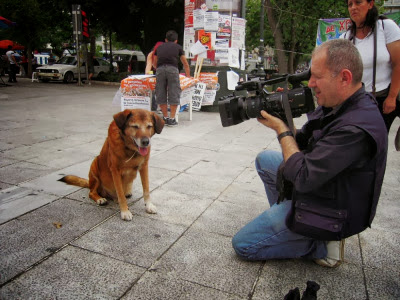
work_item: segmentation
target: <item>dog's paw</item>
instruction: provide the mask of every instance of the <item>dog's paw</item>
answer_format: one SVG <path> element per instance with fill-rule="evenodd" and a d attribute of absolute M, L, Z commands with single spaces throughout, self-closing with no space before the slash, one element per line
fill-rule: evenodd
<path fill-rule="evenodd" d="M 157 213 L 157 209 L 156 206 L 151 203 L 147 203 L 146 205 L 145 203 L 146 211 L 147 213 L 151 214 L 155 214 Z"/>
<path fill-rule="evenodd" d="M 127 198 L 131 198 L 132 197 L 132 193 L 130 193 L 124 196 Z"/>
<path fill-rule="evenodd" d="M 107 203 L 107 199 L 103 198 L 101 198 L 95 201 L 98 205 L 103 206 L 101 205 L 106 205 Z"/>
<path fill-rule="evenodd" d="M 131 221 L 133 217 L 132 213 L 128 210 L 126 211 L 121 211 L 121 219 L 125 220 L 126 221 Z"/>

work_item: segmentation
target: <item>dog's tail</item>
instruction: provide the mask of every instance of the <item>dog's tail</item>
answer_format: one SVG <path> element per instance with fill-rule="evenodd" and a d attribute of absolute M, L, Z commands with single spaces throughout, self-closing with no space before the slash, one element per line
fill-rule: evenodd
<path fill-rule="evenodd" d="M 67 184 L 81 187 L 85 188 L 89 188 L 89 181 L 86 179 L 73 175 L 67 175 L 57 181 L 61 181 L 67 183 Z"/>

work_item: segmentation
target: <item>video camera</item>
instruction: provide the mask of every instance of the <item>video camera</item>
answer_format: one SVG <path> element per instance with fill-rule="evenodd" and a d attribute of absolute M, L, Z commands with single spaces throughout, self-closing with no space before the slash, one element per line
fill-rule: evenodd
<path fill-rule="evenodd" d="M 310 78 L 311 73 L 310 69 L 304 72 L 296 74 L 288 74 L 267 80 L 258 80 L 242 82 L 235 88 L 236 91 L 247 90 L 247 96 L 237 96 L 235 94 L 219 98 L 219 110 L 222 126 L 226 127 L 238 124 L 251 118 L 261 117 L 261 110 L 264 110 L 270 114 L 283 120 L 285 123 L 292 122 L 291 117 L 299 117 L 303 114 L 314 110 L 315 106 L 312 94 L 311 89 L 302 85 L 301 82 Z M 285 81 L 285 87 L 283 92 L 268 92 L 266 86 L 280 83 Z M 292 88 L 288 91 L 289 83 L 292 84 Z"/>

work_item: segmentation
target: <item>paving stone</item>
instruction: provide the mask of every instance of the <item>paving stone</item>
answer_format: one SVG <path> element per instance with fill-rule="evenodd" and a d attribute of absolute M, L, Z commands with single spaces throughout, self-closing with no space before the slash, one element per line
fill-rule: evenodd
<path fill-rule="evenodd" d="M 202 136 L 192 141 L 190 141 L 190 146 L 196 148 L 201 149 L 212 150 L 217 151 L 226 144 L 232 142 L 233 137 L 230 135 L 220 131 L 213 131 L 213 134 Z"/>
<path fill-rule="evenodd" d="M 3 190 L 13 187 L 14 185 L 9 184 L 1 182 L 0 183 L 0 190 Z"/>
<path fill-rule="evenodd" d="M 232 185 L 237 184 L 239 185 L 239 188 L 251 191 L 260 195 L 264 196 L 266 200 L 266 194 L 264 185 L 261 180 L 255 168 L 254 164 L 252 164 L 247 168 L 237 177 Z"/>
<path fill-rule="evenodd" d="M 221 178 L 225 180 L 229 180 L 233 181 L 244 169 L 244 167 L 239 165 L 232 165 L 229 163 L 224 163 L 204 160 L 199 162 L 189 169 L 184 173 L 204 176 L 208 176 L 214 178 Z"/>
<path fill-rule="evenodd" d="M 242 261 L 237 258 L 231 245 L 231 238 L 211 233 L 189 229 L 172 247 L 152 268 L 155 272 L 174 277 L 174 278 L 191 282 L 243 297 L 246 297 L 256 280 L 258 271 L 261 265 L 260 263 L 248 262 Z"/>
<path fill-rule="evenodd" d="M 371 228 L 379 230 L 390 231 L 388 232 L 399 233 L 400 231 L 400 222 L 398 222 L 399 217 L 400 213 L 400 208 L 398 204 L 398 199 L 394 199 L 393 196 L 396 192 L 392 191 L 389 196 L 385 195 L 382 195 L 379 201 L 375 217 L 372 224 Z M 398 192 L 400 196 L 400 189 Z"/>
<path fill-rule="evenodd" d="M 122 299 L 128 300 L 129 299 L 146 299 L 150 300 L 157 299 L 181 299 L 202 300 L 206 299 L 225 300 L 238 300 L 243 298 L 237 296 L 190 282 L 177 279 L 171 275 L 162 275 L 155 272 L 147 272 Z"/>
<path fill-rule="evenodd" d="M 40 156 L 42 152 L 39 150 L 35 150 L 35 148 L 31 145 L 19 144 L 15 145 L 13 144 L 9 144 L 14 146 L 10 148 L 3 151 L 4 156 L 8 158 L 13 159 L 20 161 L 31 159 L 35 157 L 36 157 Z"/>
<path fill-rule="evenodd" d="M 400 275 L 399 271 L 400 267 L 400 258 L 398 248 L 399 243 L 400 245 L 400 237 L 398 233 L 382 228 L 384 229 L 368 229 L 360 234 L 360 240 L 363 251 L 363 259 L 365 266 L 366 288 L 367 288 L 370 299 L 399 299 L 400 293 Z"/>
<path fill-rule="evenodd" d="M 213 202 L 211 206 L 206 210 L 194 224 L 193 228 L 199 229 L 210 232 L 217 233 L 227 236 L 233 237 L 241 228 L 260 214 L 266 209 L 265 204 L 261 204 L 260 201 L 255 201 L 247 199 L 243 199 L 247 204 L 239 205 L 227 202 L 217 201 Z"/>
<path fill-rule="evenodd" d="M 150 191 L 157 188 L 165 182 L 176 176 L 177 176 L 178 172 L 156 168 L 149 167 L 149 179 L 150 183 L 149 186 Z M 138 201 L 139 199 L 143 197 L 143 190 L 141 182 L 140 173 L 138 173 L 137 178 L 134 180 L 132 188 L 132 197 L 127 199 L 128 205 Z M 97 205 L 94 201 L 89 198 L 89 189 L 83 188 L 71 193 L 66 196 L 67 198 L 76 200 L 84 202 L 93 205 Z M 110 199 L 106 207 L 119 210 L 118 202 Z M 144 207 L 144 203 L 142 200 L 138 202 Z M 75 186 L 72 188 L 76 190 Z M 88 176 L 82 176 L 86 178 Z"/>
<path fill-rule="evenodd" d="M 45 155 L 39 156 L 28 160 L 29 162 L 46 166 L 59 169 L 65 168 L 75 164 L 94 159 L 95 154 L 87 153 L 81 150 L 77 149 L 65 149 L 63 150 L 59 150 L 55 152 L 54 151 Z"/>
<path fill-rule="evenodd" d="M 83 188 L 66 196 L 66 198 L 80 201 L 90 205 L 97 206 L 99 206 L 95 201 L 89 198 L 89 189 Z M 103 207 L 115 210 L 115 211 L 120 210 L 120 208 L 117 200 L 108 199 L 107 204 L 101 206 Z M 130 205 L 136 201 L 138 201 L 142 195 L 138 195 L 140 196 L 133 196 L 129 198 L 127 198 L 127 202 L 129 206 Z"/>
<path fill-rule="evenodd" d="M 16 184 L 39 177 L 52 172 L 54 168 L 37 164 L 32 163 L 23 161 L 24 162 L 19 162 L 0 168 L 0 181 L 10 184 Z"/>
<path fill-rule="evenodd" d="M 6 285 L 0 289 L 0 298 L 3 299 L 108 299 L 119 299 L 141 275 L 145 271 L 142 268 L 113 259 L 106 256 L 69 246 L 63 249 L 39 265 L 28 271 L 14 281 Z"/>
<path fill-rule="evenodd" d="M 167 190 L 175 192 L 193 196 L 200 199 L 208 198 L 209 199 L 216 199 L 220 194 L 232 180 L 231 178 L 215 178 L 211 182 L 207 176 L 191 174 L 181 173 L 160 187 L 161 190 Z"/>
<path fill-rule="evenodd" d="M 264 262 L 246 262 L 237 258 L 231 246 L 231 236 L 242 226 L 268 207 L 264 187 L 255 169 L 254 163 L 257 153 L 265 149 L 281 150 L 275 132 L 253 119 L 234 126 L 222 128 L 219 113 L 195 112 L 191 122 L 186 111 L 179 115 L 179 127 L 164 127 L 162 134 L 153 136 L 150 166 L 150 186 L 151 196 L 159 214 L 151 215 L 145 213 L 140 176 L 134 181 L 133 196 L 128 202 L 135 213 L 132 223 L 120 220 L 118 203 L 111 202 L 108 206 L 98 206 L 87 198 L 88 190 L 56 181 L 67 173 L 87 178 L 92 158 L 99 153 L 113 115 L 121 108 L 109 105 L 119 87 L 105 87 L 100 85 L 84 86 L 57 84 L 38 84 L 22 78 L 16 87 L 7 87 L 0 96 L 0 121 L 0 189 L 15 191 L 13 206 L 7 206 L 15 215 L 24 214 L 0 225 L 0 287 L 0 299 L 110 299 L 123 297 L 131 299 L 281 299 L 291 289 L 297 286 L 304 291 L 307 280 L 314 280 L 321 284 L 318 299 L 399 299 L 399 240 L 398 203 L 400 192 L 400 157 L 392 144 L 400 122 L 400 118 L 396 118 L 389 133 L 389 145 L 387 169 L 377 214 L 371 229 L 346 239 L 345 263 L 337 269 L 327 269 L 305 260 L 276 260 Z M 43 170 L 25 173 L 12 167 L 29 163 L 41 166 Z M 307 117 L 294 118 L 295 127 L 300 128 Z M 63 226 L 57 229 L 53 223 Z M 47 201 L 52 203 L 40 206 Z"/>
<path fill-rule="evenodd" d="M 264 300 L 268 299 L 272 300 L 279 299 L 283 299 L 291 289 L 298 287 L 301 295 L 306 288 L 307 281 L 314 281 L 320 285 L 320 289 L 317 293 L 318 299 L 334 300 L 339 299 L 367 299 L 364 284 L 363 271 L 361 267 L 350 264 L 344 264 L 337 268 L 333 269 L 321 267 L 313 262 L 299 259 L 290 259 L 286 260 L 271 260 L 266 262 L 256 286 L 252 299 L 257 300 Z"/>
<path fill-rule="evenodd" d="M 177 177 L 179 173 L 175 171 L 171 170 L 166 170 L 161 168 L 155 167 L 151 167 L 150 165 L 149 170 L 149 187 L 150 191 L 161 186 L 165 183 L 169 181 L 173 178 Z M 138 174 L 138 176 L 134 183 L 133 187 L 133 191 L 135 195 L 143 195 L 143 191 L 141 183 L 140 174 Z"/>
<path fill-rule="evenodd" d="M 102 221 L 111 215 L 116 212 L 103 208 L 98 208 L 71 200 L 66 199 L 62 199 L 11 221 L 0 226 L 0 243 L 1 247 L 0 264 L 0 284 L 12 278 L 32 265 L 61 247 Z M 61 228 L 57 228 L 57 224 L 61 224 Z"/>
<path fill-rule="evenodd" d="M 132 221 L 123 221 L 118 214 L 92 231 L 73 242 L 74 245 L 121 260 L 147 268 L 151 266 L 155 260 L 159 258 L 179 237 L 185 231 L 184 227 L 167 223 L 149 218 L 145 218 L 135 214 Z"/>
<path fill-rule="evenodd" d="M 256 156 L 259 151 L 254 149 L 249 150 L 245 150 L 243 146 L 237 145 L 229 145 L 229 147 L 224 146 L 223 148 L 215 152 L 208 155 L 204 158 L 205 161 L 209 161 L 219 163 L 223 163 L 227 169 L 232 169 L 239 167 L 247 167 L 252 164 L 254 164 L 254 160 Z M 261 147 L 259 150 L 261 151 Z"/>
<path fill-rule="evenodd" d="M 189 226 L 204 212 L 211 203 L 213 199 L 205 198 L 200 198 L 172 191 L 162 189 L 157 189 L 150 194 L 152 202 L 157 208 L 157 214 L 147 214 L 145 211 L 144 202 L 141 200 L 135 203 L 132 207 L 135 213 L 155 219 L 174 224 Z"/>
<path fill-rule="evenodd" d="M 57 199 L 59 197 L 43 193 L 39 193 L 26 188 L 22 188 L 14 186 L 7 189 L 0 191 L 0 224 L 1 224 L 14 218 L 24 214 L 32 210 L 36 209 Z"/>
<path fill-rule="evenodd" d="M 11 144 L 12 143 L 8 142 L 4 139 L 1 139 L 3 140 L 0 140 L 0 151 L 3 151 L 12 149 L 17 147 L 17 145 Z M 19 144 L 20 147 L 23 144 Z"/>
<path fill-rule="evenodd" d="M 14 164 L 18 162 L 18 160 L 13 159 L 5 157 L 2 153 L 0 153 L 0 168 L 4 167 L 5 166 Z M 0 150 L 1 151 L 1 148 Z"/>
<path fill-rule="evenodd" d="M 264 210 L 269 207 L 269 203 L 267 197 L 265 193 L 264 187 L 260 179 L 255 181 L 255 185 L 246 183 L 246 184 L 241 183 L 236 181 L 227 187 L 218 198 L 221 202 L 222 201 L 233 203 L 242 206 L 250 206 L 246 203 L 251 199 L 250 203 L 256 202 L 262 205 L 258 207 Z"/>
<path fill-rule="evenodd" d="M 400 262 L 400 257 L 398 249 L 398 245 L 400 245 L 400 236 L 398 233 L 394 233 L 385 230 L 367 229 L 359 235 L 360 239 L 361 246 L 363 250 L 363 256 L 364 264 L 368 267 L 372 267 L 376 268 L 387 269 L 387 273 L 392 273 L 398 280 L 399 276 Z"/>
<path fill-rule="evenodd" d="M 164 152 L 160 155 L 151 158 L 149 164 L 150 166 L 169 170 L 173 170 L 181 172 L 191 167 L 208 155 L 213 155 L 215 152 L 209 150 L 205 150 L 191 147 L 183 146 L 177 146 Z"/>
<path fill-rule="evenodd" d="M 69 185 L 68 185 L 63 182 L 57 181 L 61 178 L 66 175 L 71 174 L 85 178 L 88 178 L 89 171 L 92 160 L 88 160 L 74 165 L 57 171 L 33 180 L 19 184 L 21 187 L 25 187 L 45 192 L 50 194 L 54 194 L 60 196 L 64 196 L 76 191 L 81 188 Z"/>
<path fill-rule="evenodd" d="M 400 276 L 398 268 L 393 268 L 379 267 L 381 268 L 369 267 L 367 265 L 364 269 L 366 279 L 366 283 L 369 299 L 390 299 L 395 300 L 400 299 Z"/>

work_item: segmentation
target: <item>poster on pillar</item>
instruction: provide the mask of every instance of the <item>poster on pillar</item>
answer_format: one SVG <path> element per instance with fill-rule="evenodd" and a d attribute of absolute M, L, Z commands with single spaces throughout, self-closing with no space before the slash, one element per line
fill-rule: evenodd
<path fill-rule="evenodd" d="M 195 31 L 192 26 L 184 29 L 184 38 L 183 47 L 185 54 L 186 57 L 190 59 L 190 58 L 194 58 L 194 54 L 190 51 L 191 47 L 195 44 Z"/>
<path fill-rule="evenodd" d="M 202 67 L 209 67 L 229 66 L 238 68 L 241 66 L 240 61 L 240 54 L 245 48 L 245 34 L 246 20 L 241 16 L 244 14 L 245 0 L 194 0 L 194 6 L 190 0 L 184 0 L 185 6 L 185 44 L 184 49 L 186 54 L 193 44 L 191 42 L 194 33 L 194 44 L 200 42 L 206 49 L 205 53 L 201 55 L 204 59 Z M 195 66 L 197 57 L 194 52 L 189 62 L 191 66 Z M 240 50 L 238 55 L 236 50 L 229 52 L 227 51 L 231 48 Z"/>
<path fill-rule="evenodd" d="M 230 39 L 231 35 L 231 16 L 229 15 L 224 15 L 220 14 L 218 20 L 218 29 L 216 37 L 218 39 Z"/>
<path fill-rule="evenodd" d="M 238 18 L 234 17 L 232 19 L 232 30 L 231 47 L 243 50 L 245 49 L 245 34 L 246 20 L 242 18 Z"/>
<path fill-rule="evenodd" d="M 192 109 L 195 111 L 200 111 L 203 100 L 204 95 L 206 88 L 206 84 L 200 82 L 196 84 L 193 90 L 192 99 Z"/>
<path fill-rule="evenodd" d="M 193 0 L 185 0 L 185 28 L 192 27 L 193 27 L 193 12 L 195 4 L 195 1 Z"/>

